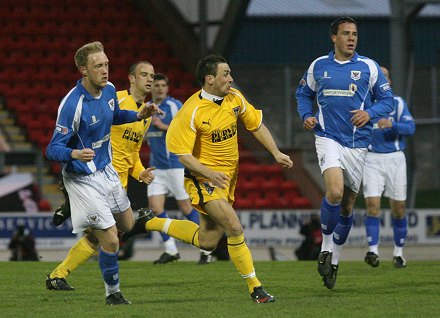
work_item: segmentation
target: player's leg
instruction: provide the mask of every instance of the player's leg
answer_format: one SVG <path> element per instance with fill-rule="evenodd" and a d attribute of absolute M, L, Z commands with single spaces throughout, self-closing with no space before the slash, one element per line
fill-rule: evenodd
<path fill-rule="evenodd" d="M 329 275 L 331 270 L 331 261 L 333 253 L 333 232 L 334 232 L 340 216 L 342 198 L 344 186 L 342 169 L 339 167 L 330 167 L 323 172 L 323 174 L 326 190 L 326 194 L 321 205 L 321 220 L 322 240 L 321 251 L 318 257 L 318 271 L 321 276 Z"/>
<path fill-rule="evenodd" d="M 197 224 L 200 224 L 199 216 L 199 212 L 193 208 L 190 202 L 189 198 L 186 198 L 178 201 L 176 196 L 176 201 L 179 208 L 179 209 L 186 218 L 191 221 Z M 211 251 L 200 249 L 200 258 L 198 262 L 199 265 L 209 264 L 211 262 L 212 258 L 211 253 L 212 255 L 212 251 Z"/>
<path fill-rule="evenodd" d="M 405 213 L 405 209 L 406 201 L 399 201 L 390 199 L 390 205 L 392 213 L 392 222 L 394 238 L 393 264 L 397 268 L 402 268 L 406 267 L 406 261 L 403 256 L 403 249 L 404 245 L 407 235 L 407 219 Z"/>
<path fill-rule="evenodd" d="M 123 297 L 120 290 L 119 281 L 119 274 L 118 253 L 119 247 L 118 232 L 115 224 L 109 228 L 105 229 L 96 229 L 95 233 L 101 245 L 99 252 L 99 265 L 105 285 L 106 295 L 106 304 L 110 305 L 129 304 L 131 303 Z"/>
<path fill-rule="evenodd" d="M 180 257 L 174 238 L 166 234 L 161 232 L 160 234 L 164 243 L 165 250 L 158 259 L 153 262 L 155 264 L 164 264 L 170 262 L 177 261 Z M 166 198 L 165 194 L 156 194 L 150 195 L 150 192 L 157 193 L 152 190 L 154 185 L 149 185 L 149 195 L 148 197 L 149 207 L 158 218 L 168 218 L 168 214 L 164 208 Z"/>
<path fill-rule="evenodd" d="M 254 301 L 259 302 L 271 302 L 275 300 L 275 298 L 264 291 L 261 284 L 256 275 L 251 253 L 245 241 L 243 228 L 237 215 L 230 203 L 223 199 L 219 199 L 217 200 L 209 201 L 204 206 L 209 216 L 202 215 L 201 223 L 210 218 L 222 227 L 227 236 L 228 250 L 231 260 L 234 265 L 246 282 L 250 293 Z M 205 235 L 204 228 L 201 224 L 201 231 L 199 234 L 199 239 L 201 246 L 206 246 L 205 241 Z M 218 232 L 217 243 L 223 233 Z M 216 246 L 209 246 L 208 250 L 212 250 Z"/>
<path fill-rule="evenodd" d="M 75 270 L 80 265 L 88 260 L 98 252 L 99 243 L 92 229 L 87 229 L 84 236 L 78 240 L 75 244 L 69 251 L 66 257 L 48 276 L 46 280 L 46 288 L 54 290 L 74 290 L 66 281 L 67 276 Z"/>
<path fill-rule="evenodd" d="M 365 198 L 367 213 L 365 220 L 365 227 L 368 245 L 369 245 L 369 250 L 365 257 L 365 262 L 373 267 L 377 267 L 379 264 L 379 249 L 378 251 L 380 232 L 380 221 L 379 217 L 380 211 L 380 197 L 367 197 Z"/>
<path fill-rule="evenodd" d="M 387 176 L 387 189 L 384 195 L 390 198 L 390 204 L 392 215 L 392 220 L 394 239 L 393 264 L 395 268 L 402 268 L 406 267 L 406 261 L 403 257 L 403 248 L 407 235 L 407 221 L 405 208 L 406 204 L 407 177 L 406 174 L 406 159 L 403 152 L 397 152 L 389 155 L 390 157 L 388 167 L 389 174 Z"/>

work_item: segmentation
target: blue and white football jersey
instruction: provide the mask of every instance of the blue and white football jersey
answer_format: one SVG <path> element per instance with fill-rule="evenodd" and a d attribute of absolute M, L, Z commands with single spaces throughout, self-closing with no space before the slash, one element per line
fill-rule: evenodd
<path fill-rule="evenodd" d="M 63 172 L 73 172 L 81 174 L 90 174 L 103 169 L 111 162 L 111 154 L 110 129 L 113 124 L 120 124 L 137 121 L 137 112 L 125 110 L 120 110 L 116 95 L 115 87 L 110 82 L 103 88 L 99 97 L 95 98 L 87 91 L 81 83 L 81 78 L 77 84 L 62 100 L 58 110 L 58 115 L 55 129 L 51 140 L 47 148 L 46 153 L 48 159 L 63 162 Z M 85 163 L 78 160 L 74 160 L 70 155 L 75 148 L 80 150 L 85 148 L 90 148 L 96 153 L 92 161 Z"/>
<path fill-rule="evenodd" d="M 313 61 L 301 80 L 296 92 L 297 110 L 303 121 L 309 117 L 316 116 L 318 123 L 314 130 L 316 135 L 331 138 L 347 148 L 365 148 L 371 143 L 372 129 L 372 119 L 379 118 L 391 113 L 393 109 L 393 94 L 390 86 L 376 62 L 366 57 L 361 56 L 356 53 L 349 61 L 336 61 L 333 51 L 327 55 L 320 57 Z M 359 109 L 369 112 L 371 121 L 359 129 L 353 125 L 350 120 L 353 115 L 350 111 Z M 313 102 L 316 96 L 318 107 L 317 113 L 313 116 Z"/>
<path fill-rule="evenodd" d="M 166 147 L 166 132 L 151 124 L 147 132 L 147 136 L 150 147 L 150 167 L 155 167 L 158 169 L 164 169 L 183 168 L 183 165 L 179 161 L 178 156 L 168 151 Z M 171 97 L 167 96 L 158 107 L 165 113 L 162 115 L 158 115 L 164 124 L 169 125 L 179 109 L 182 107 L 182 103 L 178 100 Z"/>
<path fill-rule="evenodd" d="M 404 150 L 406 147 L 405 136 L 412 136 L 415 131 L 415 123 L 404 99 L 395 95 L 394 100 L 394 110 L 389 115 L 384 117 L 391 120 L 393 124 L 391 128 L 379 129 L 377 122 L 382 118 L 377 118 L 373 120 L 373 136 L 371 144 L 368 148 L 370 151 L 380 153 L 389 153 Z"/>

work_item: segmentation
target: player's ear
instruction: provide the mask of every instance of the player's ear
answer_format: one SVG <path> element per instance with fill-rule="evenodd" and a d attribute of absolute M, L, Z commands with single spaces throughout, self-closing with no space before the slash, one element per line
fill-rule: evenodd
<path fill-rule="evenodd" d="M 84 66 L 80 66 L 79 69 L 80 73 L 84 76 L 88 75 L 87 74 L 86 68 Z"/>
<path fill-rule="evenodd" d="M 131 74 L 129 75 L 128 76 L 128 77 L 130 84 L 134 84 L 135 82 L 135 76 Z"/>
<path fill-rule="evenodd" d="M 206 83 L 211 86 L 214 84 L 214 76 L 209 74 L 205 76 L 205 83 Z"/>

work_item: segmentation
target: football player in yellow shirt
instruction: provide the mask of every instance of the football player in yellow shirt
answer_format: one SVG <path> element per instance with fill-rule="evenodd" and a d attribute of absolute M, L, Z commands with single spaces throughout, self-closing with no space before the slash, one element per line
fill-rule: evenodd
<path fill-rule="evenodd" d="M 246 282 L 253 301 L 260 303 L 274 302 L 275 298 L 266 292 L 256 275 L 251 253 L 245 242 L 243 228 L 233 207 L 235 186 L 237 181 L 239 156 L 238 150 L 237 123 L 240 118 L 245 126 L 272 155 L 279 164 L 286 168 L 291 168 L 293 164 L 290 157 L 280 152 L 270 132 L 262 122 L 262 112 L 249 104 L 240 91 L 231 87 L 233 80 L 229 66 L 223 56 L 209 55 L 199 61 L 196 73 L 202 88 L 187 100 L 169 126 L 166 141 L 169 150 L 179 156 L 179 160 L 185 167 L 185 186 L 193 205 L 200 213 L 200 225 L 185 223 L 186 221 L 158 218 L 151 215 L 147 222 L 138 221 L 132 231 L 126 234 L 127 237 L 146 230 L 161 231 L 169 235 L 207 250 L 213 250 L 224 233 L 226 232 L 230 259 Z"/>
<path fill-rule="evenodd" d="M 151 117 L 148 119 L 121 125 L 113 125 L 111 129 L 112 163 L 118 174 L 123 187 L 127 190 L 128 178 L 128 174 L 137 180 L 148 184 L 154 180 L 153 168 L 149 168 L 145 169 L 139 157 L 139 152 L 142 145 L 143 138 L 151 122 Z M 54 290 L 75 290 L 67 283 L 66 278 L 73 270 L 86 261 L 95 254 L 98 249 L 99 242 L 93 233 L 86 230 L 86 235 L 79 239 L 77 243 L 71 248 L 67 256 L 62 263 L 57 266 L 46 279 L 46 288 Z M 151 89 L 155 74 L 153 66 L 150 62 L 144 61 L 139 61 L 130 66 L 128 78 L 130 85 L 129 90 L 118 91 L 117 94 L 118 101 L 121 109 L 136 111 L 145 104 L 145 100 Z"/>

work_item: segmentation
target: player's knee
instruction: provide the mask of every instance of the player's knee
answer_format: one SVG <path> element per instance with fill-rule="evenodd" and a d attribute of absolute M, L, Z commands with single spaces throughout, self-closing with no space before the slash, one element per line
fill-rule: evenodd
<path fill-rule="evenodd" d="M 329 203 L 333 204 L 337 204 L 341 202 L 343 197 L 343 190 L 334 188 L 335 189 L 331 189 L 327 190 L 326 195 L 326 197 Z"/>
<path fill-rule="evenodd" d="M 88 241 L 89 245 L 94 249 L 96 250 L 97 249 L 99 245 L 99 241 L 97 237 L 94 233 L 93 231 L 85 231 L 85 236 Z"/>

